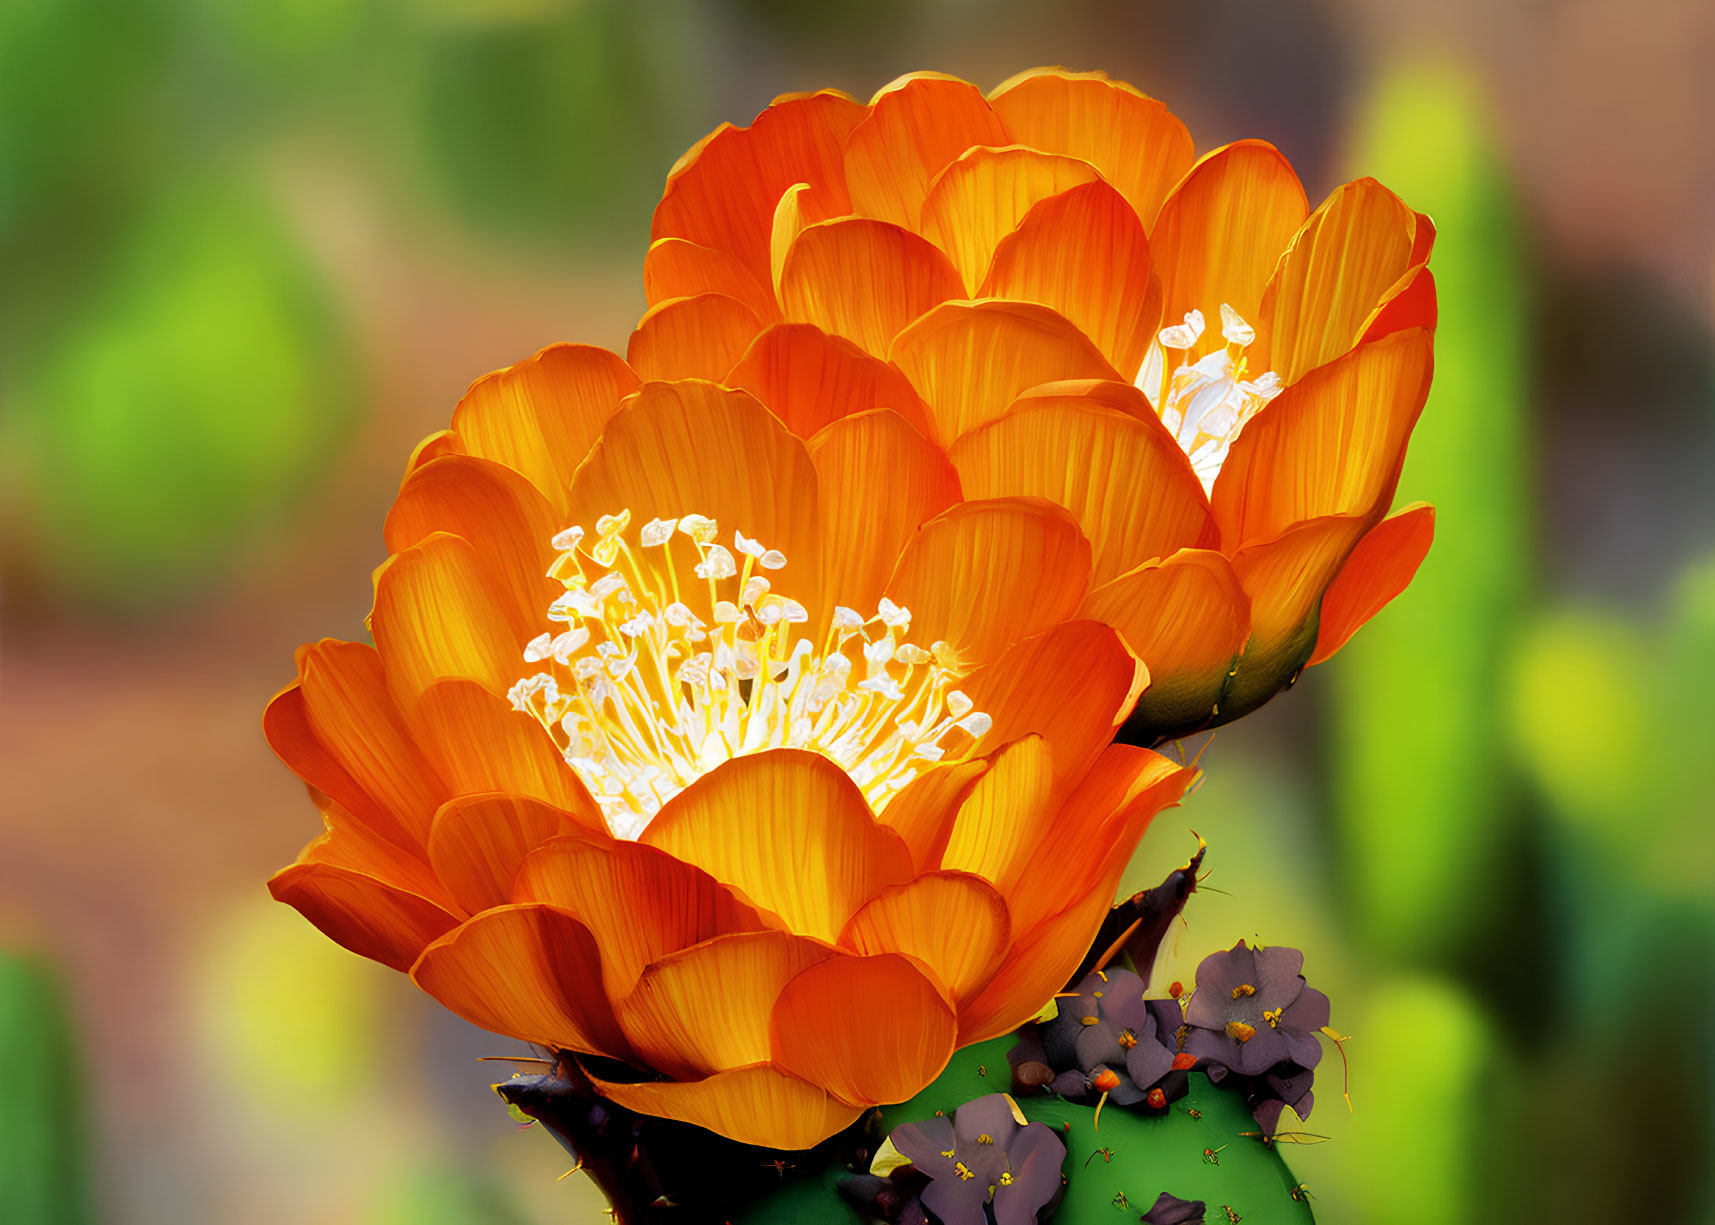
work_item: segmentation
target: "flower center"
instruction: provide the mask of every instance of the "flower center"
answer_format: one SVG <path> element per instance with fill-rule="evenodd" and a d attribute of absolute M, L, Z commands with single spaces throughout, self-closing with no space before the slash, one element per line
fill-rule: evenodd
<path fill-rule="evenodd" d="M 595 797 L 614 836 L 634 840 L 665 803 L 708 771 L 736 757 L 784 746 L 817 751 L 845 769 L 877 812 L 927 764 L 945 756 L 942 740 L 956 727 L 967 734 L 966 754 L 993 724 L 955 685 L 962 674 L 945 643 L 926 648 L 905 641 L 912 614 L 884 598 L 872 617 L 837 606 L 819 642 L 805 636 L 811 613 L 800 602 L 773 591 L 764 571 L 781 571 L 785 555 L 735 532 L 733 551 L 717 543 L 716 521 L 698 514 L 643 524 L 634 547 L 626 538 L 630 511 L 601 518 L 593 542 L 576 526 L 553 537 L 557 558 L 548 572 L 567 588 L 547 609 L 547 618 L 566 628 L 541 634 L 525 646 L 524 660 L 545 668 L 512 686 L 513 707 L 536 717 Z M 680 597 L 705 583 L 712 625 L 701 619 Z M 671 548 L 677 534 L 695 549 Z"/>
<path fill-rule="evenodd" d="M 1255 329 L 1224 302 L 1220 307 L 1225 346 L 1192 363 L 1188 357 L 1206 329 L 1202 311 L 1188 311 L 1182 323 L 1162 329 L 1137 384 L 1148 395 L 1162 421 L 1185 452 L 1207 492 L 1211 490 L 1232 445 L 1247 422 L 1285 387 L 1281 377 L 1270 370 L 1249 381 L 1245 351 L 1256 339 Z M 1170 372 L 1167 368 L 1170 352 L 1177 364 Z"/>

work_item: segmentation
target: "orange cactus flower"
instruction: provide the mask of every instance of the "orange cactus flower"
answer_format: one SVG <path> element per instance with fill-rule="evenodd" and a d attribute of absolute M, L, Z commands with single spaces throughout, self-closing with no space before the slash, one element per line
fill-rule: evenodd
<path fill-rule="evenodd" d="M 986 96 L 964 81 L 928 72 L 900 78 L 865 105 L 835 91 L 779 98 L 747 128 L 721 127 L 679 160 L 656 211 L 644 277 L 650 306 L 629 342 L 629 362 L 642 378 L 701 377 L 747 389 L 811 446 L 828 424 L 881 408 L 906 421 L 951 462 L 960 498 L 1038 497 L 1069 510 L 1092 548 L 1092 574 L 1077 613 L 1118 628 L 1155 678 L 1133 717 L 1128 738 L 1148 744 L 1228 721 L 1264 703 L 1308 665 L 1323 661 L 1408 584 L 1432 539 L 1433 509 L 1420 503 L 1388 516 L 1408 440 L 1429 388 L 1437 300 L 1428 263 L 1435 228 L 1373 179 L 1345 184 L 1312 212 L 1295 172 L 1272 145 L 1247 139 L 1196 155 L 1186 128 L 1159 102 L 1102 75 L 1043 68 L 1018 75 Z"/>
<path fill-rule="evenodd" d="M 937 1075 L 956 1047 L 1006 1032 L 1039 1011 L 1086 954 L 1144 826 L 1180 796 L 1194 773 L 1146 749 L 1109 744 L 1148 679 L 1114 628 L 1080 616 L 1095 557 L 1073 513 L 1038 496 L 963 499 L 953 463 L 907 416 L 887 409 L 842 413 L 805 438 L 749 391 L 694 379 L 641 382 L 624 360 L 599 349 L 561 344 L 474 383 L 445 430 L 418 447 L 384 527 L 390 558 L 376 573 L 371 645 L 327 640 L 300 650 L 297 680 L 269 704 L 264 727 L 276 752 L 307 784 L 327 828 L 270 887 L 342 946 L 411 974 L 418 986 L 476 1025 L 550 1048 L 622 1059 L 645 1074 L 639 1083 L 598 1083 L 616 1103 L 773 1148 L 807 1148 L 879 1104 L 906 1099 Z M 846 343 L 822 339 L 850 386 L 901 376 Z"/>

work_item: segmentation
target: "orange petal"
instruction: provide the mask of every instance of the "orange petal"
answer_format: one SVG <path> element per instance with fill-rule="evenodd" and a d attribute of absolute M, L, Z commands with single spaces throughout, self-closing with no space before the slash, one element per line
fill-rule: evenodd
<path fill-rule="evenodd" d="M 1068 511 L 1038 499 L 1008 498 L 958 504 L 923 527 L 905 547 L 887 589 L 888 597 L 912 613 L 911 641 L 927 644 L 947 642 L 957 657 L 971 667 L 993 660 L 1006 646 L 1070 618 L 1084 595 L 1090 567 L 1090 548 Z"/>
<path fill-rule="evenodd" d="M 781 748 L 726 761 L 668 802 L 641 835 L 641 841 L 702 869 L 780 919 L 786 929 L 832 942 L 854 910 L 883 888 L 910 876 L 910 856 L 899 836 L 876 822 L 857 786 L 835 763 L 817 753 Z"/>
<path fill-rule="evenodd" d="M 1055 774 L 1052 747 L 1037 734 L 1010 741 L 992 758 L 990 770 L 979 779 L 959 809 L 940 866 L 944 869 L 971 873 L 995 884 L 1006 895 L 1033 861 L 1046 852 L 1045 835 L 1053 815 Z"/>
<path fill-rule="evenodd" d="M 817 94 L 780 100 L 760 114 L 748 129 L 724 127 L 705 140 L 674 171 L 654 215 L 650 238 L 677 237 L 732 254 L 754 277 L 765 283 L 769 273 L 769 240 L 775 207 L 783 192 L 798 182 L 812 187 L 805 206 L 817 220 L 850 211 L 842 166 L 846 138 L 867 112 L 865 108 L 845 95 L 825 90 Z"/>
<path fill-rule="evenodd" d="M 1015 645 L 988 667 L 980 669 L 961 681 L 960 687 L 994 723 L 983 743 L 1000 745 L 1033 733 L 1043 736 L 1053 750 L 1057 783 L 1065 787 L 1079 779 L 1132 709 L 1147 680 L 1147 674 L 1114 630 L 1090 620 L 1065 622 L 1036 637 Z"/>
<path fill-rule="evenodd" d="M 547 905 L 510 905 L 488 910 L 470 919 L 428 947 L 410 972 L 417 985 L 459 1016 L 481 1028 L 547 1047 L 624 1057 L 630 1053 L 602 985 L 600 956 L 591 933 L 572 915 Z"/>
<path fill-rule="evenodd" d="M 696 244 L 682 238 L 668 237 L 652 242 L 645 256 L 643 275 L 646 300 L 651 307 L 673 299 L 714 293 L 743 302 L 764 322 L 772 322 L 779 317 L 771 282 L 763 283 L 733 254 Z"/>
<path fill-rule="evenodd" d="M 804 444 L 749 394 L 698 381 L 646 384 L 611 423 L 572 485 L 572 521 L 592 527 L 601 516 L 630 509 L 635 523 L 696 513 L 715 518 L 725 541 L 737 530 L 785 554 L 789 563 L 776 587 L 811 608 L 819 607 L 815 581 L 820 568 L 816 506 L 816 474 Z M 707 593 L 686 592 L 685 599 L 695 610 L 707 604 Z"/>
<path fill-rule="evenodd" d="M 511 901 L 513 882 L 526 855 L 553 837 L 578 833 L 606 837 L 606 827 L 590 825 L 590 815 L 562 810 L 536 799 L 501 792 L 452 799 L 438 811 L 429 839 L 428 856 L 436 874 L 464 910 L 472 914 Z"/>
<path fill-rule="evenodd" d="M 897 337 L 889 354 L 928 404 L 934 441 L 946 446 L 961 435 L 1003 415 L 1021 392 L 1040 384 L 1062 379 L 1121 379 L 1093 343 L 1067 319 L 1047 307 L 999 299 L 968 302 L 946 302 L 915 322 Z"/>
<path fill-rule="evenodd" d="M 1305 373 L 1351 350 L 1364 323 L 1389 289 L 1410 268 L 1415 216 L 1393 193 L 1367 177 L 1337 188 L 1299 230 L 1269 280 L 1262 299 L 1255 352 L 1258 366 L 1276 372 L 1288 385 L 1298 381 Z"/>
<path fill-rule="evenodd" d="M 786 985 L 801 971 L 836 954 L 833 948 L 815 941 L 776 930 L 724 935 L 668 955 L 651 964 L 619 1006 L 618 1016 L 639 1056 L 652 1067 L 671 1076 L 687 1079 L 767 1061 L 771 1056 L 769 1024 L 774 1004 Z"/>
<path fill-rule="evenodd" d="M 560 526 L 558 510 L 519 473 L 496 462 L 467 455 L 452 455 L 421 465 L 409 473 L 385 522 L 384 535 L 389 553 L 399 553 L 439 531 L 459 536 L 471 544 L 488 574 L 488 585 L 510 597 L 501 603 L 514 634 L 533 637 L 548 605 L 564 590 L 545 574 L 555 554 L 549 542 Z"/>
<path fill-rule="evenodd" d="M 1010 924 L 1006 902 L 995 888 L 980 877 L 957 871 L 933 871 L 882 892 L 855 914 L 841 934 L 840 945 L 861 954 L 902 953 L 927 967 L 956 1003 L 975 992 L 993 975 L 1009 942 Z"/>
<path fill-rule="evenodd" d="M 979 285 L 978 295 L 1040 302 L 1064 315 L 1089 337 L 1125 379 L 1134 379 L 1161 324 L 1161 290 L 1152 268 L 1146 233 L 1134 210 L 1114 188 L 1098 180 L 1036 203 L 1013 231 L 1000 241 Z"/>
<path fill-rule="evenodd" d="M 455 430 L 443 429 L 426 437 L 417 444 L 407 462 L 406 469 L 407 476 L 417 468 L 434 460 L 451 455 L 467 454 L 462 440 Z"/>
<path fill-rule="evenodd" d="M 1038 1014 L 1069 979 L 1088 950 L 1113 899 L 1113 884 L 1107 890 L 1093 889 L 1016 941 L 996 975 L 980 993 L 960 1008 L 958 1042 L 961 1047 L 1009 1032 Z"/>
<path fill-rule="evenodd" d="M 325 863 L 299 862 L 273 875 L 268 885 L 273 898 L 294 907 L 322 933 L 349 950 L 400 971 L 408 971 L 422 950 L 457 923 L 457 917 L 424 898 L 365 873 Z"/>
<path fill-rule="evenodd" d="M 720 380 L 726 375 L 764 325 L 755 310 L 737 299 L 713 292 L 658 303 L 646 312 L 629 340 L 627 362 L 645 381 L 694 378 Z"/>
<path fill-rule="evenodd" d="M 903 1101 L 918 1092 L 941 1072 L 953 1052 L 957 1026 L 953 1010 L 936 987 L 904 956 L 885 954 L 864 957 L 840 955 L 808 967 L 787 984 L 775 1005 L 770 1028 L 775 1063 L 851 1104 L 872 1105 Z"/>
<path fill-rule="evenodd" d="M 782 266 L 779 296 L 786 319 L 812 323 L 828 332 L 844 336 L 875 357 L 885 357 L 894 338 L 903 328 L 939 303 L 964 295 L 960 277 L 944 254 L 924 238 L 895 224 L 854 216 L 828 221 L 804 229 L 792 244 Z"/>
<path fill-rule="evenodd" d="M 1214 321 L 1193 353 L 1207 353 L 1222 344 L 1217 311 L 1224 302 L 1253 325 L 1258 320 L 1262 293 L 1279 257 L 1309 213 L 1304 191 L 1287 160 L 1269 143 L 1248 139 L 1215 150 L 1203 156 L 1167 198 L 1149 238 L 1155 268 L 1163 283 L 1163 319 L 1171 325 L 1195 308 Z"/>
<path fill-rule="evenodd" d="M 1413 233 L 1413 244 L 1410 261 L 1413 266 L 1425 265 L 1430 257 L 1436 237 L 1436 228 L 1432 219 L 1426 213 L 1415 213 L 1415 221 Z"/>
<path fill-rule="evenodd" d="M 1229 721 L 1260 706 L 1281 689 L 1292 682 L 1313 651 L 1317 636 L 1316 612 L 1323 595 L 1370 524 L 1366 515 L 1320 517 L 1300 524 L 1275 539 L 1240 549 L 1233 559 L 1234 569 L 1251 600 L 1252 635 L 1225 690 L 1220 708 L 1220 721 Z"/>
<path fill-rule="evenodd" d="M 808 444 L 819 482 L 824 572 L 823 589 L 830 601 L 869 613 L 884 592 L 902 550 L 924 523 L 960 500 L 959 479 L 946 455 L 900 416 L 885 410 L 845 417 L 820 431 Z"/>
<path fill-rule="evenodd" d="M 1435 523 L 1435 508 L 1421 501 L 1402 509 L 1381 522 L 1360 540 L 1321 600 L 1317 644 L 1308 664 L 1319 664 L 1337 652 L 1355 632 L 1408 586 L 1432 543 Z"/>
<path fill-rule="evenodd" d="M 662 957 L 723 934 L 761 929 L 762 921 L 709 874 L 658 849 L 636 843 L 567 837 L 545 844 L 528 857 L 514 880 L 514 900 L 550 903 L 577 915 L 591 931 L 602 954 L 605 982 L 615 999 L 629 993 L 646 966 Z"/>
<path fill-rule="evenodd" d="M 1198 773 L 1151 751 L 1126 745 L 1110 745 L 1103 750 L 1076 789 L 1068 796 L 1056 815 L 1047 841 L 1056 848 L 1068 848 L 1044 858 L 1006 893 L 1016 929 L 1031 931 L 1064 906 L 1067 896 L 1076 896 L 1105 878 L 1118 879 L 1150 821 L 1160 812 L 1178 802 Z"/>
<path fill-rule="evenodd" d="M 682 1120 L 742 1143 L 771 1149 L 794 1151 L 808 1149 L 854 1122 L 864 1109 L 838 1101 L 823 1089 L 764 1063 L 715 1074 L 702 1080 L 686 1082 L 613 1083 L 591 1075 L 592 1083 L 605 1097 L 636 1113 Z"/>
<path fill-rule="evenodd" d="M 1204 725 L 1216 712 L 1229 675 L 1250 634 L 1249 599 L 1226 557 L 1215 550 L 1185 550 L 1143 565 L 1090 592 L 1079 614 L 1114 627 L 1149 670 L 1150 684 L 1141 697 L 1132 723 L 1152 729 L 1158 738 L 1174 738 Z"/>
<path fill-rule="evenodd" d="M 1362 346 L 1291 385 L 1244 426 L 1216 480 L 1212 500 L 1225 551 L 1276 537 L 1294 524 L 1322 516 L 1354 513 L 1378 515 L 1392 496 L 1408 439 L 1428 392 L 1432 368 L 1432 334 L 1414 328 Z"/>
<path fill-rule="evenodd" d="M 1072 73 L 1056 67 L 1023 72 L 994 89 L 989 100 L 1014 142 L 1053 153 L 1069 154 L 1089 162 L 1123 194 L 1145 226 L 1151 226 L 1168 192 L 1193 164 L 1193 142 L 1184 125 L 1162 104 L 1126 84 L 1109 80 L 1102 73 Z"/>
<path fill-rule="evenodd" d="M 416 840 L 373 798 L 316 736 L 311 726 L 301 685 L 295 683 L 278 693 L 267 705 L 263 719 L 264 735 L 278 758 L 312 789 L 326 795 L 378 836 L 407 848 L 417 845 Z"/>
<path fill-rule="evenodd" d="M 1434 279 L 1428 267 L 1419 266 L 1404 275 L 1384 296 L 1382 301 L 1365 321 L 1359 330 L 1358 343 L 1373 341 L 1393 333 L 1413 328 L 1435 329 L 1438 322 L 1438 304 Z"/>
<path fill-rule="evenodd" d="M 438 532 L 393 557 L 378 573 L 371 629 L 396 701 L 407 708 L 431 685 L 442 678 L 472 679 L 496 694 L 504 694 L 523 671 L 521 649 L 529 634 L 515 629 L 506 611 L 511 599 L 490 585 L 488 572 L 472 545 L 461 538 Z"/>
<path fill-rule="evenodd" d="M 1016 229 L 1035 203 L 1097 179 L 1096 171 L 1086 162 L 1022 147 L 970 149 L 946 166 L 933 181 L 922 206 L 921 233 L 948 255 L 961 278 L 966 292 L 947 296 L 968 296 L 981 285 L 999 242 Z"/>
<path fill-rule="evenodd" d="M 577 817 L 589 830 L 605 829 L 599 809 L 581 779 L 566 762 L 549 735 L 532 716 L 515 710 L 510 702 L 467 680 L 437 682 L 416 702 L 409 720 L 419 741 L 432 756 L 449 787 L 459 796 L 498 792 L 539 800 Z"/>
<path fill-rule="evenodd" d="M 724 381 L 730 386 L 747 390 L 781 419 L 795 435 L 805 439 L 833 421 L 878 408 L 891 409 L 924 433 L 928 429 L 926 410 L 903 374 L 889 363 L 870 356 L 844 337 L 831 336 L 811 324 L 778 324 L 760 334 Z"/>
<path fill-rule="evenodd" d="M 1099 407 L 1076 393 L 1049 390 L 1061 384 L 1022 395 L 1008 414 L 960 438 L 949 451 L 966 498 L 1041 497 L 1069 510 L 1092 546 L 1092 584 L 1103 583 L 1146 560 L 1215 540 L 1213 520 L 1199 481 L 1181 449 L 1160 424 Z"/>
<path fill-rule="evenodd" d="M 877 819 L 899 834 L 910 850 L 914 870 L 922 872 L 940 863 L 958 809 L 977 780 L 989 767 L 986 759 L 977 758 L 965 761 L 940 764 L 922 771 L 888 801 Z"/>
<path fill-rule="evenodd" d="M 817 220 L 807 214 L 803 203 L 811 190 L 807 184 L 799 183 L 787 189 L 781 196 L 775 208 L 770 239 L 770 287 L 772 292 L 774 309 L 778 313 L 781 287 L 786 257 L 799 234 Z"/>
<path fill-rule="evenodd" d="M 559 344 L 547 347 L 529 359 L 476 380 L 454 411 L 452 425 L 464 449 L 522 472 L 559 511 L 565 508 L 570 477 L 596 440 L 604 423 L 618 410 L 621 400 L 637 387 L 637 377 L 616 354 L 590 346 Z"/>
<path fill-rule="evenodd" d="M 300 662 L 305 720 L 315 739 L 374 803 L 368 806 L 336 787 L 323 785 L 336 781 L 330 776 L 304 774 L 306 781 L 328 792 L 360 818 L 368 818 L 402 844 L 421 848 L 426 842 L 435 811 L 449 793 L 445 782 L 409 733 L 389 690 L 379 653 L 367 645 L 326 640 L 303 651 Z M 294 769 L 307 759 L 295 756 L 285 758 Z"/>
<path fill-rule="evenodd" d="M 332 798 L 311 788 L 311 799 L 322 816 L 325 832 L 305 847 L 296 861 L 301 864 L 321 864 L 356 871 L 418 896 L 451 913 L 457 913 L 457 903 L 431 870 L 423 846 L 402 846 L 386 839 Z"/>
<path fill-rule="evenodd" d="M 899 80 L 875 95 L 869 116 L 852 131 L 845 153 L 845 171 L 854 212 L 917 230 L 923 203 L 935 174 L 972 146 L 1008 144 L 1005 128 L 974 85 L 949 78 L 924 75 Z"/>

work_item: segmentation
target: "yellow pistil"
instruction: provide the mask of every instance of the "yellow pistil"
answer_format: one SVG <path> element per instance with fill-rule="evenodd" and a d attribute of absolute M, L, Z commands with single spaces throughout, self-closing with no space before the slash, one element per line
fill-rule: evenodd
<path fill-rule="evenodd" d="M 1238 1021 L 1229 1021 L 1225 1027 L 1225 1031 L 1229 1037 L 1242 1044 L 1247 1042 L 1253 1038 L 1256 1032 L 1254 1027 L 1246 1023 Z"/>
<path fill-rule="evenodd" d="M 1282 1011 L 1281 1007 L 1271 1010 L 1264 1010 L 1263 1017 L 1270 1027 L 1277 1029 L 1280 1023 Z"/>
<path fill-rule="evenodd" d="M 993 722 L 955 687 L 964 672 L 945 643 L 922 647 L 907 640 L 911 613 L 885 599 L 870 618 L 839 606 L 819 643 L 803 634 L 811 615 L 802 603 L 775 592 L 766 574 L 786 567 L 785 555 L 735 532 L 731 551 L 717 542 L 717 524 L 704 515 L 652 520 L 628 543 L 629 510 L 599 519 L 593 542 L 576 526 L 553 538 L 558 556 L 548 572 L 567 589 L 547 610 L 547 619 L 564 627 L 527 643 L 523 659 L 546 668 L 512 686 L 513 707 L 535 716 L 596 799 L 615 837 L 636 839 L 665 802 L 718 765 L 740 756 L 786 746 L 820 752 L 846 771 L 878 812 L 927 765 L 944 758 L 942 739 L 956 728 L 968 733 L 965 752 L 971 752 Z M 694 577 L 707 587 L 712 625 L 681 601 L 673 538 L 684 535 L 694 549 Z"/>
<path fill-rule="evenodd" d="M 974 1172 L 961 1161 L 956 1163 L 956 1172 L 961 1180 L 968 1181 L 975 1177 Z"/>
<path fill-rule="evenodd" d="M 1000 1177 L 999 1186 L 1009 1186 L 1013 1184 L 1013 1177 L 1009 1171 L 1003 1171 Z"/>
<path fill-rule="evenodd" d="M 1233 443 L 1246 423 L 1285 387 L 1279 376 L 1271 371 L 1247 381 L 1248 366 L 1245 351 L 1256 339 L 1255 329 L 1225 302 L 1220 305 L 1224 345 L 1192 363 L 1189 359 L 1206 329 L 1201 310 L 1188 311 L 1182 323 L 1162 329 L 1137 382 L 1148 397 L 1165 425 L 1179 443 L 1206 490 L 1211 490 Z M 1178 354 L 1178 365 L 1169 372 L 1167 365 L 1169 352 Z"/>

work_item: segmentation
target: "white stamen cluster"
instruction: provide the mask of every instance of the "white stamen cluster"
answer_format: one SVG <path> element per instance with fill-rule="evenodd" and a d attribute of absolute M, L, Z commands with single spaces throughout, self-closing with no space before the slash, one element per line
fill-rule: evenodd
<path fill-rule="evenodd" d="M 546 667 L 513 686 L 512 705 L 538 719 L 597 800 L 615 837 L 636 839 L 662 805 L 702 775 L 731 758 L 782 746 L 815 750 L 845 769 L 877 812 L 925 766 L 946 754 L 941 741 L 955 728 L 967 733 L 967 753 L 992 723 L 954 686 L 962 672 L 945 643 L 925 648 L 905 641 L 912 614 L 884 598 L 873 617 L 837 606 L 818 643 L 804 636 L 812 614 L 802 603 L 774 592 L 762 571 L 780 571 L 788 561 L 782 553 L 735 532 L 731 549 L 717 543 L 716 521 L 697 514 L 645 523 L 629 544 L 630 510 L 599 519 L 593 541 L 577 526 L 553 537 L 559 555 L 549 572 L 567 588 L 546 613 L 564 629 L 539 635 L 525 647 L 524 660 Z M 681 598 L 682 568 L 707 585 L 707 623 Z"/>
<path fill-rule="evenodd" d="M 1248 382 L 1244 350 L 1256 340 L 1255 329 L 1224 302 L 1220 307 L 1224 346 L 1193 363 L 1186 360 L 1206 329 L 1201 310 L 1187 312 L 1182 323 L 1164 328 L 1138 383 L 1151 398 L 1160 417 L 1190 459 L 1206 490 L 1211 490 L 1233 443 L 1246 423 L 1285 387 L 1280 377 L 1271 370 Z M 1166 370 L 1165 352 L 1176 351 L 1180 364 L 1169 374 Z"/>

